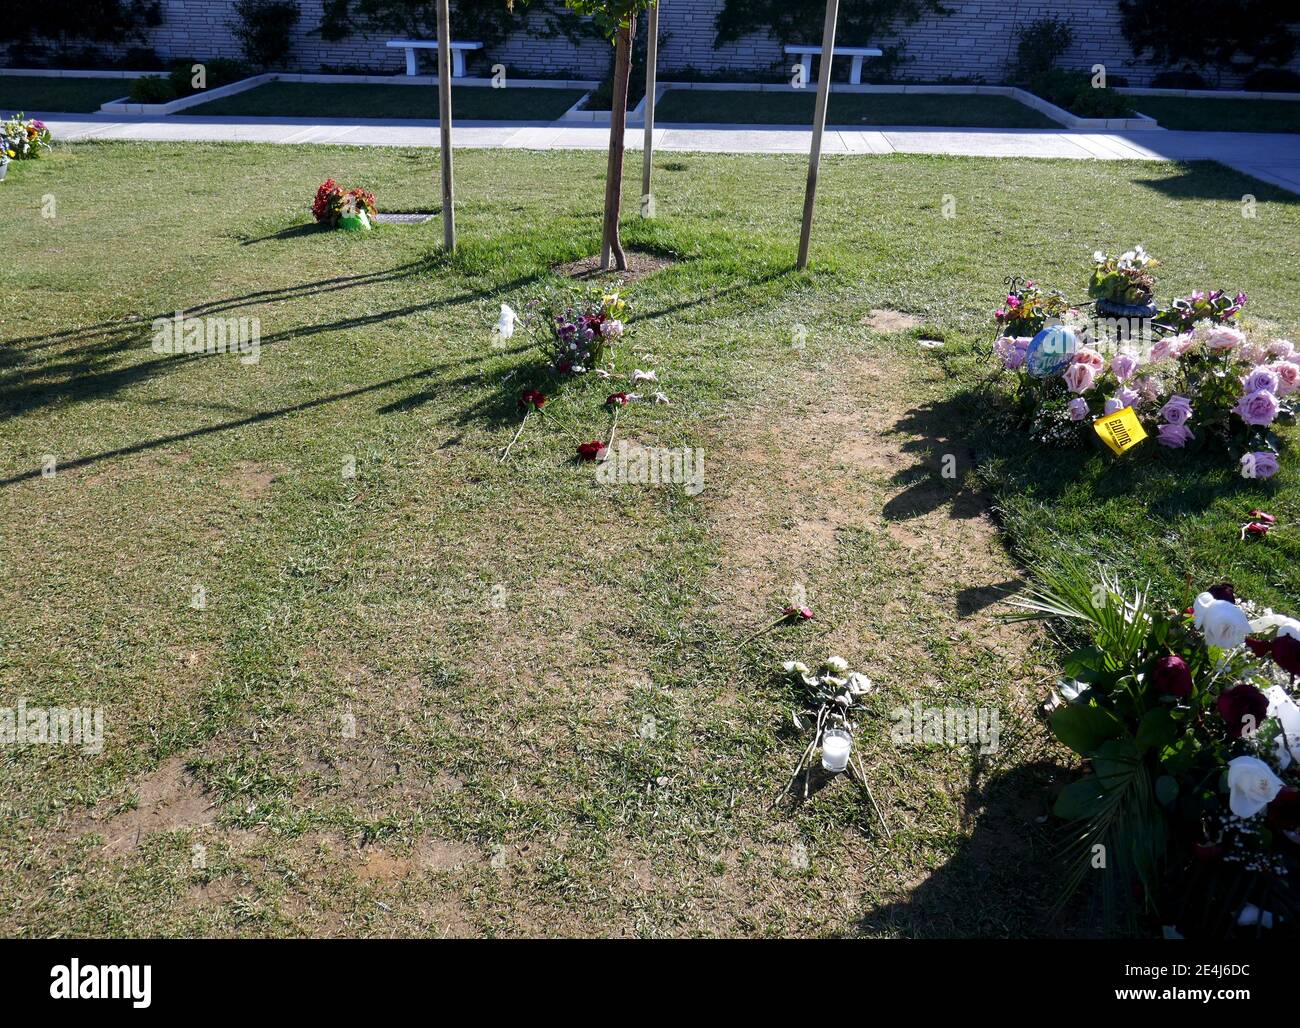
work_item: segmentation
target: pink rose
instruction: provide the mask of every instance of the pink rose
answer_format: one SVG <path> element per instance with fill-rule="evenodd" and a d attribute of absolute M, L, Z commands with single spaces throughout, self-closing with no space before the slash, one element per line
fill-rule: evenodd
<path fill-rule="evenodd" d="M 1112 370 L 1120 382 L 1126 382 L 1132 378 L 1138 366 L 1138 357 L 1130 351 L 1124 350 L 1116 354 L 1112 361 Z"/>
<path fill-rule="evenodd" d="M 1172 448 L 1181 448 L 1190 440 L 1194 438 L 1192 432 L 1182 423 L 1161 424 L 1158 429 L 1158 442 L 1162 445 Z"/>
<path fill-rule="evenodd" d="M 1065 371 L 1064 379 L 1068 389 L 1072 392 L 1081 394 L 1091 388 L 1095 381 L 1096 370 L 1091 364 L 1074 362 L 1070 364 Z"/>
<path fill-rule="evenodd" d="M 1262 390 L 1277 394 L 1279 385 L 1279 376 L 1273 371 L 1266 367 L 1261 367 L 1256 369 L 1247 376 L 1244 383 L 1244 392 L 1249 394 Z"/>
<path fill-rule="evenodd" d="M 1278 377 L 1278 387 L 1277 392 L 1282 395 L 1288 395 L 1300 388 L 1300 365 L 1290 360 L 1280 360 L 1267 366 Z"/>
<path fill-rule="evenodd" d="M 1224 325 L 1217 325 L 1208 329 L 1205 338 L 1206 346 L 1213 351 L 1226 351 L 1240 348 L 1245 342 L 1245 335 L 1240 331 Z"/>
<path fill-rule="evenodd" d="M 1069 416 L 1072 421 L 1080 421 L 1087 417 L 1089 413 L 1089 406 L 1086 400 L 1081 397 L 1076 397 L 1067 405 L 1067 409 Z"/>
<path fill-rule="evenodd" d="M 1247 452 L 1241 459 L 1242 477 L 1263 479 L 1271 477 L 1279 470 L 1279 464 L 1274 454 L 1266 451 Z"/>
<path fill-rule="evenodd" d="M 1104 368 L 1105 364 L 1105 360 L 1100 353 L 1088 347 L 1081 347 L 1074 354 L 1072 359 L 1074 364 L 1083 364 L 1092 367 L 1095 372 L 1101 372 Z"/>
<path fill-rule="evenodd" d="M 1296 352 L 1294 345 L 1290 341 L 1278 339 L 1271 342 L 1268 347 L 1268 351 L 1271 356 L 1284 360 L 1289 360 Z"/>
<path fill-rule="evenodd" d="M 1149 357 L 1149 363 L 1159 363 L 1167 359 L 1179 356 L 1195 343 L 1194 339 L 1188 333 L 1183 335 L 1167 336 L 1159 340 L 1152 346 Z"/>
<path fill-rule="evenodd" d="M 1245 362 L 1254 365 L 1262 364 L 1268 361 L 1270 355 L 1267 347 L 1257 343 L 1247 343 L 1239 352 L 1240 358 Z"/>
<path fill-rule="evenodd" d="M 1146 402 L 1155 402 L 1160 393 L 1160 384 L 1158 380 L 1152 376 L 1148 375 L 1144 375 L 1134 381 L 1134 386 L 1142 398 Z"/>
<path fill-rule="evenodd" d="M 1191 417 L 1193 412 L 1190 400 L 1186 397 L 1175 395 L 1162 407 L 1159 413 L 1165 422 L 1174 426 L 1183 426 Z"/>
<path fill-rule="evenodd" d="M 1273 392 L 1263 389 L 1244 394 L 1234 411 L 1246 424 L 1260 426 L 1272 424 L 1279 411 L 1280 404 Z"/>

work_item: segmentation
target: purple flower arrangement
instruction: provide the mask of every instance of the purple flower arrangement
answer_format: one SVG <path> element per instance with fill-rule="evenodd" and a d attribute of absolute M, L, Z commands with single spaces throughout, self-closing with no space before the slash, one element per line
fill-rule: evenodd
<path fill-rule="evenodd" d="M 1075 345 L 1047 375 L 1035 363 L 1032 337 L 1005 331 L 994 343 L 994 354 L 1005 371 L 1017 377 L 1020 406 L 1036 438 L 1046 442 L 1079 442 L 1085 436 L 1081 429 L 1102 417 L 1130 408 L 1158 445 L 1172 449 L 1213 443 L 1222 446 L 1238 460 L 1243 477 L 1267 479 L 1278 472 L 1278 440 L 1273 430 L 1278 421 L 1293 419 L 1300 390 L 1300 354 L 1289 340 L 1255 341 L 1236 325 L 1247 296 L 1218 290 L 1182 297 L 1148 323 L 1156 337 L 1142 346 L 1133 339 L 1093 338 L 1083 326 L 1074 330 Z M 996 319 L 1001 328 L 1009 323 L 1000 310 Z"/>
<path fill-rule="evenodd" d="M 525 309 L 526 322 L 541 336 L 541 344 L 553 370 L 560 375 L 576 375 L 595 369 L 603 359 L 607 351 L 624 333 L 628 305 L 617 290 L 589 289 L 579 292 L 530 300 Z"/>

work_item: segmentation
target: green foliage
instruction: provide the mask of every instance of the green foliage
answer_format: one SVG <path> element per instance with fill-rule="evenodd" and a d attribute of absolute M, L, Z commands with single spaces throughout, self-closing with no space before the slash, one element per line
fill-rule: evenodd
<path fill-rule="evenodd" d="M 1132 116 L 1133 111 L 1125 96 L 1110 89 L 1094 87 L 1089 73 L 1085 71 L 1052 68 L 1034 77 L 1027 85 L 1032 93 L 1079 117 L 1094 118 L 1119 118 Z"/>
<path fill-rule="evenodd" d="M 1073 30 L 1069 20 L 1055 16 L 1047 16 L 1035 20 L 1023 26 L 1017 31 L 1015 56 L 1010 63 L 1009 74 L 1013 82 L 1026 83 L 1054 68 L 1057 60 L 1067 52 L 1073 41 Z"/>
<path fill-rule="evenodd" d="M 169 78 L 158 75 L 148 75 L 133 80 L 130 87 L 129 94 L 131 100 L 137 103 L 152 104 L 166 103 L 177 98 L 176 90 Z"/>
<path fill-rule="evenodd" d="M 143 29 L 161 24 L 161 10 L 159 0 L 39 0 L 39 2 L 16 2 L 7 5 L 4 17 L 0 19 L 0 41 L 29 41 L 37 37 L 59 39 L 65 43 L 70 39 L 91 40 L 96 42 L 117 43 L 130 38 L 142 38 Z"/>
<path fill-rule="evenodd" d="M 240 40 L 246 59 L 257 68 L 280 66 L 291 49 L 291 35 L 300 18 L 300 10 L 296 0 L 236 0 L 234 10 L 239 20 L 231 25 L 232 32 Z"/>
<path fill-rule="evenodd" d="M 825 0 L 727 0 L 717 18 L 715 47 L 761 31 L 783 43 L 808 43 L 821 41 L 825 14 Z M 839 10 L 837 38 L 850 45 L 865 45 L 873 43 L 889 28 L 913 23 L 925 15 L 947 15 L 953 12 L 937 0 L 843 0 Z"/>
<path fill-rule="evenodd" d="M 1262 66 L 1287 64 L 1296 54 L 1298 39 L 1292 27 L 1297 18 L 1294 0 L 1120 0 L 1121 29 L 1137 57 L 1149 53 L 1151 60 L 1166 67 L 1189 66 L 1228 71 L 1252 71 Z"/>

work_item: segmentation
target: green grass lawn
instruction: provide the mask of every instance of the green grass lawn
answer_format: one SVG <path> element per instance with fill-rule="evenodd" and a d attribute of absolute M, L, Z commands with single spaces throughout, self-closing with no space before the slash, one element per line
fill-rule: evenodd
<path fill-rule="evenodd" d="M 1054 128 L 1060 125 L 1040 113 L 1010 98 L 998 96 L 964 95 L 831 93 L 828 111 L 828 125 L 858 125 L 1035 128 Z M 656 121 L 667 123 L 810 124 L 815 106 L 815 88 L 802 92 L 780 92 L 732 90 L 668 90 L 656 106 Z"/>
<path fill-rule="evenodd" d="M 1228 99 L 1154 96 L 1134 96 L 1129 99 L 1140 112 L 1156 119 L 1162 128 L 1181 130 L 1293 133 L 1300 132 L 1300 101 Z"/>
<path fill-rule="evenodd" d="M 1057 545 L 1099 556 L 1175 598 L 1184 571 L 1294 610 L 1300 488 L 1295 452 L 1273 482 L 1235 479 L 1224 461 L 1176 454 L 1039 453 L 989 421 L 990 313 L 1012 272 L 1080 291 L 1092 250 L 1142 242 L 1163 260 L 1161 293 L 1218 285 L 1250 292 L 1250 308 L 1280 336 L 1300 329 L 1294 278 L 1300 211 L 1294 197 L 1215 165 L 890 156 L 824 159 L 811 272 L 792 271 L 807 162 L 794 157 L 673 154 L 656 162 L 656 221 L 627 218 L 628 243 L 678 262 L 627 288 L 635 310 L 609 380 L 551 381 L 522 334 L 495 348 L 489 334 L 502 301 L 520 310 L 563 263 L 597 250 L 605 154 L 467 150 L 457 155 L 459 253 L 439 252 L 439 221 L 352 235 L 311 229 L 306 205 L 324 176 L 375 190 L 382 210 L 435 204 L 437 155 L 430 150 L 86 142 L 10 169 L 0 286 L 13 301 L 0 329 L 0 705 L 102 707 L 107 741 L 98 757 L 66 746 L 0 749 L 0 935 L 122 935 L 1062 935 L 1091 931 L 1086 903 L 1051 921 L 1058 880 L 1046 810 L 1070 766 L 1034 714 L 1057 670 L 1051 639 L 992 616 L 1023 580 L 1017 562 Z M 887 842 L 847 781 L 833 781 L 792 807 L 769 808 L 804 745 L 774 663 L 840 653 L 879 683 L 859 745 L 894 836 Z M 577 441 L 608 436 L 604 397 L 650 366 L 672 403 L 626 408 L 620 438 L 705 452 L 705 489 L 604 486 L 572 456 Z M 1003 726 L 998 752 L 892 743 L 890 711 L 914 703 L 993 707 Z M 260 318 L 261 360 L 152 352 L 153 320 L 174 314 Z M 503 466 L 496 458 L 517 427 L 516 394 L 528 385 L 553 396 Z M 799 584 L 817 618 L 744 642 L 789 600 Z M 1238 542 L 1244 510 L 1270 508 L 1280 525 L 1265 543 Z M 878 331 L 863 319 L 876 307 L 913 314 L 915 327 Z M 1240 218 L 1243 193 L 1258 197 L 1257 218 Z"/>
<path fill-rule="evenodd" d="M 438 89 L 433 86 L 276 82 L 188 109 L 186 114 L 288 117 L 438 119 Z M 574 105 L 585 91 L 572 89 L 463 87 L 453 86 L 453 118 L 467 120 L 554 120 Z"/>
<path fill-rule="evenodd" d="M 0 74 L 0 116 L 7 116 L 20 111 L 32 112 L 85 113 L 97 111 L 103 103 L 123 97 L 129 93 L 131 80 L 116 78 L 68 78 L 6 75 Z"/>

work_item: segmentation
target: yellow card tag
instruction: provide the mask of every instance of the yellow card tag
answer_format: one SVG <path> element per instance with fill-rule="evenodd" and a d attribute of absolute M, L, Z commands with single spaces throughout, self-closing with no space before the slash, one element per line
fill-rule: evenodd
<path fill-rule="evenodd" d="M 1097 419 L 1094 423 L 1094 429 L 1114 454 L 1121 454 L 1135 446 L 1147 437 L 1132 407 L 1125 407 L 1115 413 Z"/>

